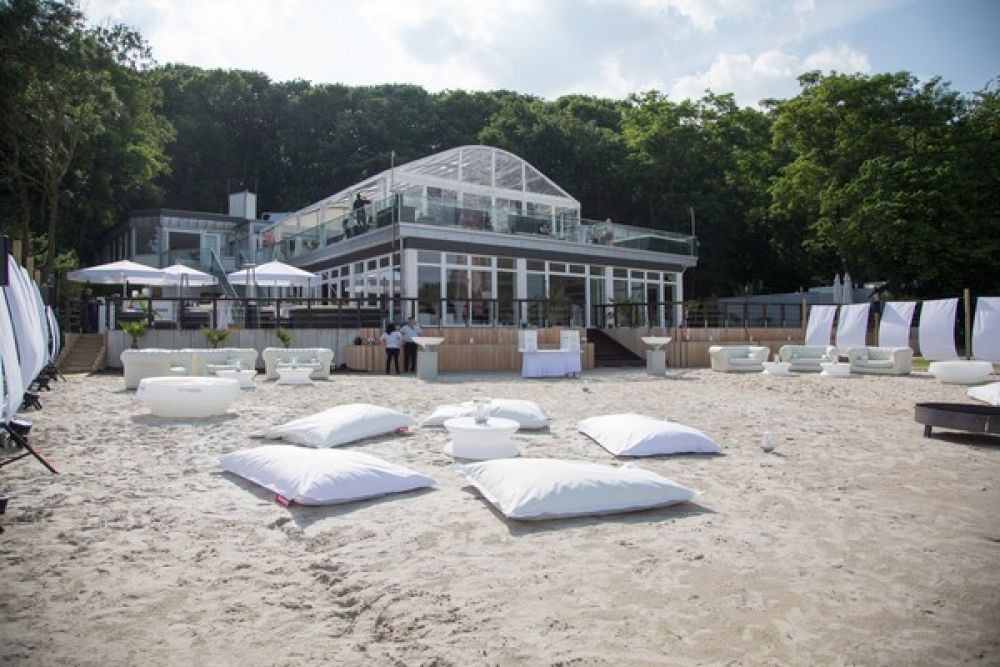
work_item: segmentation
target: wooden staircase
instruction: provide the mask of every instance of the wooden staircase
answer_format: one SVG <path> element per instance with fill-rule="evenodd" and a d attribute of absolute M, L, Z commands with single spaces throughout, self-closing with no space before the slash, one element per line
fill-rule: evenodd
<path fill-rule="evenodd" d="M 104 334 L 96 333 L 88 334 L 68 334 L 65 347 L 58 357 L 57 366 L 62 373 L 87 373 L 102 370 L 105 366 L 106 344 Z"/>

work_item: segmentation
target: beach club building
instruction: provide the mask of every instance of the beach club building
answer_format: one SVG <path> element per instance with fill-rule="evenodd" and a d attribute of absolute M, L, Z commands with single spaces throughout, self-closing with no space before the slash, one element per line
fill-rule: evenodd
<path fill-rule="evenodd" d="M 628 324 L 666 327 L 671 319 L 663 304 L 683 301 L 682 272 L 696 264 L 696 243 L 693 236 L 582 218 L 580 202 L 522 158 L 496 147 L 473 145 L 454 148 L 386 170 L 290 214 L 262 229 L 262 246 L 272 256 L 321 275 L 322 280 L 311 296 L 329 299 L 362 299 L 387 304 L 394 320 L 414 314 L 423 325 L 447 327 L 534 326 L 604 327 L 614 325 L 612 303 L 645 304 Z"/>

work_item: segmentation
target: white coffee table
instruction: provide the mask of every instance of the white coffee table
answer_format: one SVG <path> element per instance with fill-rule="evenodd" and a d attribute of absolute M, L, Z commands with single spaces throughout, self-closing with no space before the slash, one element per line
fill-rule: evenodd
<path fill-rule="evenodd" d="M 519 423 L 513 420 L 494 417 L 490 417 L 485 424 L 475 424 L 475 417 L 459 417 L 446 420 L 443 424 L 453 439 L 444 448 L 445 453 L 455 458 L 474 460 L 485 460 L 501 458 L 509 458 L 519 456 L 519 448 L 509 439 L 519 429 Z"/>
<path fill-rule="evenodd" d="M 827 377 L 842 378 L 846 378 L 850 376 L 850 369 L 851 367 L 849 363 L 842 363 L 824 362 L 819 365 L 822 369 L 821 375 Z"/>
<path fill-rule="evenodd" d="M 254 388 L 254 379 L 256 375 L 256 370 L 250 369 L 220 369 L 214 374 L 218 377 L 238 380 L 240 388 Z"/>
<path fill-rule="evenodd" d="M 279 376 L 276 382 L 277 385 L 311 385 L 312 383 L 310 376 L 314 369 L 312 366 L 278 366 L 276 370 Z"/>
<path fill-rule="evenodd" d="M 240 397 L 239 383 L 233 379 L 211 377 L 154 377 L 142 379 L 138 385 L 136 397 L 147 405 L 153 414 L 161 417 L 180 418 L 187 417 L 200 418 L 224 414 L 230 405 Z"/>
<path fill-rule="evenodd" d="M 763 374 L 779 377 L 788 377 L 792 375 L 790 370 L 791 364 L 790 362 L 779 362 L 763 362 Z"/>
<path fill-rule="evenodd" d="M 951 361 L 936 361 L 929 364 L 928 371 L 937 378 L 939 382 L 950 384 L 959 384 L 966 385 L 985 383 L 993 371 L 993 366 L 989 361 L 969 360 L 953 360 Z"/>

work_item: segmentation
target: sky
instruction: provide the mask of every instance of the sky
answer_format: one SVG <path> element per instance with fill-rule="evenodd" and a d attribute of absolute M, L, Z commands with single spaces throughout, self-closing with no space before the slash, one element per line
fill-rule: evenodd
<path fill-rule="evenodd" d="M 550 99 L 573 93 L 619 98 L 655 88 L 676 100 L 700 97 L 706 89 L 733 94 L 742 106 L 756 105 L 761 99 L 794 97 L 799 88 L 796 77 L 806 70 L 870 73 L 907 70 L 924 80 L 938 75 L 963 94 L 981 90 L 1000 73 L 1000 0 L 211 0 L 82 0 L 82 7 L 91 23 L 124 23 L 138 29 L 152 46 L 154 58 L 161 64 L 178 62 L 208 68 L 258 70 L 279 81 L 295 79 L 353 85 L 413 83 L 432 91 L 450 89 L 483 90 L 506 89 Z"/>

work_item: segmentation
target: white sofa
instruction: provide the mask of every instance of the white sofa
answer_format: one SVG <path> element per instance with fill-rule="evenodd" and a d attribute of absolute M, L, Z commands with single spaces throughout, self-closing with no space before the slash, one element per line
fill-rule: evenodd
<path fill-rule="evenodd" d="M 127 349 L 122 352 L 120 357 L 123 365 L 123 372 L 126 389 L 133 389 L 137 387 L 142 379 L 149 377 L 160 377 L 185 376 L 191 374 L 191 356 L 187 350 L 171 350 L 155 349 Z"/>
<path fill-rule="evenodd" d="M 767 361 L 770 352 L 768 347 L 758 346 L 744 346 L 713 346 L 709 348 L 710 360 L 712 370 L 726 372 L 763 372 L 763 362 Z"/>
<path fill-rule="evenodd" d="M 859 347 L 857 348 L 849 348 L 846 353 L 849 361 L 852 373 L 882 374 L 893 375 L 905 375 L 911 373 L 913 351 L 907 347 Z"/>
<path fill-rule="evenodd" d="M 234 368 L 255 369 L 258 354 L 255 349 L 232 348 L 205 349 L 197 348 L 188 348 L 177 350 L 151 348 L 139 350 L 129 349 L 122 351 L 121 358 L 126 389 L 133 389 L 138 387 L 140 380 L 150 377 L 193 376 L 214 375 L 215 371 L 224 368 Z"/>
<path fill-rule="evenodd" d="M 293 365 L 298 366 L 311 365 L 315 368 L 310 375 L 310 379 L 328 379 L 334 356 L 333 351 L 327 348 L 284 348 L 268 347 L 263 351 L 262 356 L 265 366 L 265 376 L 269 381 L 279 378 L 277 370 L 280 365 Z"/>
<path fill-rule="evenodd" d="M 256 368 L 258 354 L 255 349 L 243 348 L 216 348 L 212 349 L 190 349 L 185 351 L 190 353 L 192 358 L 191 367 L 191 374 L 197 376 L 208 376 L 215 375 L 216 371 L 224 369 L 242 369 L 251 370 Z"/>
<path fill-rule="evenodd" d="M 789 370 L 800 372 L 819 372 L 823 370 L 820 364 L 835 362 L 837 349 L 832 346 L 784 345 L 779 350 L 780 361 L 790 363 Z"/>

